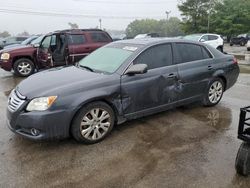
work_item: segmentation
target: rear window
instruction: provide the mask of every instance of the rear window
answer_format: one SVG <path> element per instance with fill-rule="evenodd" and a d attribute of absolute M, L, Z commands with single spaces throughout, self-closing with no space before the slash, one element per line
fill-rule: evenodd
<path fill-rule="evenodd" d="M 86 43 L 86 39 L 84 35 L 80 34 L 76 35 L 69 35 L 69 44 L 73 44 L 77 45 Z"/>
<path fill-rule="evenodd" d="M 218 38 L 218 36 L 213 35 L 209 35 L 208 38 L 208 40 L 217 40 Z"/>
<path fill-rule="evenodd" d="M 26 40 L 28 38 L 26 37 L 18 37 L 17 36 L 16 41 L 20 41 L 18 42 Z"/>
<path fill-rule="evenodd" d="M 111 40 L 107 34 L 101 32 L 97 33 L 96 31 L 96 33 L 92 33 L 90 34 L 91 36 L 92 41 L 95 42 L 110 42 Z"/>

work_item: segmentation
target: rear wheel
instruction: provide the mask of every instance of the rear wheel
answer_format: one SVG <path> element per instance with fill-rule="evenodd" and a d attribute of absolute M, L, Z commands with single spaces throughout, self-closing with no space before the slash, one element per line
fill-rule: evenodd
<path fill-rule="evenodd" d="M 98 142 L 104 139 L 111 131 L 114 125 L 114 122 L 115 118 L 114 113 L 111 107 L 105 103 L 103 102 L 95 102 L 87 105 L 82 108 L 78 113 L 74 119 L 71 128 L 71 132 L 73 136 L 77 141 L 88 144 L 93 144 Z"/>
<path fill-rule="evenodd" d="M 249 175 L 250 171 L 250 144 L 245 142 L 243 143 L 242 143 L 238 151 L 235 163 L 235 168 L 238 174 L 245 176 Z"/>
<path fill-rule="evenodd" d="M 245 46 L 245 42 L 243 41 L 241 41 L 240 44 L 240 46 Z"/>
<path fill-rule="evenodd" d="M 207 90 L 206 95 L 204 98 L 203 103 L 204 106 L 214 106 L 219 103 L 223 95 L 224 89 L 225 85 L 222 79 L 218 78 L 216 78 L 211 81 Z"/>
<path fill-rule="evenodd" d="M 29 59 L 26 58 L 22 58 L 15 61 L 13 68 L 16 75 L 20 76 L 25 77 L 29 76 L 34 73 L 35 67 L 33 62 Z"/>

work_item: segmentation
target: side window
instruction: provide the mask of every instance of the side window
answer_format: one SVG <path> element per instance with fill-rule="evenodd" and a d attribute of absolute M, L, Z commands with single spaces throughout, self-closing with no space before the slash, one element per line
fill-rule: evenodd
<path fill-rule="evenodd" d="M 86 39 L 84 35 L 82 34 L 71 34 L 73 35 L 69 35 L 69 44 L 78 45 L 86 43 Z"/>
<path fill-rule="evenodd" d="M 20 42 L 25 40 L 27 38 L 23 37 L 18 37 L 17 36 L 16 41 Z"/>
<path fill-rule="evenodd" d="M 212 58 L 212 55 L 203 47 L 201 47 L 202 49 L 203 58 L 206 59 Z"/>
<path fill-rule="evenodd" d="M 51 36 L 46 36 L 48 37 L 44 37 L 46 38 L 42 41 L 41 48 L 46 49 L 48 49 L 50 46 L 51 40 Z"/>
<path fill-rule="evenodd" d="M 179 58 L 179 63 L 183 63 L 188 62 L 195 61 L 199 60 L 204 59 L 203 56 L 202 49 L 200 45 L 191 44 L 183 43 L 177 43 L 176 45 L 177 51 Z"/>
<path fill-rule="evenodd" d="M 140 55 L 138 56 L 134 62 L 134 64 L 147 64 L 148 68 L 148 69 L 152 69 L 167 66 L 172 65 L 172 49 L 171 44 L 164 44 L 162 45 L 158 45 L 150 48 L 145 51 Z"/>
<path fill-rule="evenodd" d="M 218 36 L 213 35 L 209 35 L 208 38 L 209 42 L 211 40 L 217 40 L 218 38 Z"/>
<path fill-rule="evenodd" d="M 208 39 L 208 35 L 203 35 L 205 36 L 202 36 L 202 38 L 200 40 L 204 39 L 202 40 L 207 41 L 210 39 Z"/>
<path fill-rule="evenodd" d="M 51 38 L 50 45 L 55 46 L 56 44 L 56 35 L 52 35 Z"/>
<path fill-rule="evenodd" d="M 95 42 L 110 42 L 111 40 L 105 33 L 97 32 L 93 33 L 90 33 L 92 41 Z"/>

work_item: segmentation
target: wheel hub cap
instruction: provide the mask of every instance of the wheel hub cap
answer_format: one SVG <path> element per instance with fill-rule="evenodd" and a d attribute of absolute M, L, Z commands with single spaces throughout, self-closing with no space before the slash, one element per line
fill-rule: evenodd
<path fill-rule="evenodd" d="M 80 128 L 81 134 L 83 137 L 89 140 L 97 140 L 103 137 L 108 131 L 111 124 L 110 114 L 105 110 L 100 108 L 95 108 L 86 113 L 83 118 L 81 122 Z"/>
<path fill-rule="evenodd" d="M 221 83 L 222 82 L 217 81 L 215 82 L 214 82 L 211 86 L 209 90 L 209 101 L 214 104 L 218 102 L 221 98 L 223 93 L 223 87 Z"/>

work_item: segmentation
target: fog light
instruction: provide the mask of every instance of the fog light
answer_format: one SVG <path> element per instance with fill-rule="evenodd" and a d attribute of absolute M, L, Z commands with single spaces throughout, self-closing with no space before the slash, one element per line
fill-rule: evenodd
<path fill-rule="evenodd" d="M 31 129 L 31 134 L 34 136 L 38 136 L 40 133 L 40 131 L 34 128 Z"/>

